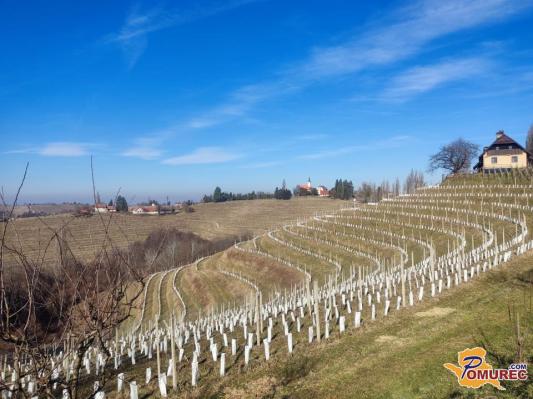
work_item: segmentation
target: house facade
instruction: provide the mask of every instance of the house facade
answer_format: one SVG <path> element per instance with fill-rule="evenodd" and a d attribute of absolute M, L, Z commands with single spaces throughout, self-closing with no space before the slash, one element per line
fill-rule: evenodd
<path fill-rule="evenodd" d="M 149 206 L 136 206 L 130 207 L 130 211 L 132 214 L 139 215 L 157 215 L 159 214 L 159 210 L 157 205 L 153 204 Z"/>
<path fill-rule="evenodd" d="M 496 140 L 489 146 L 484 148 L 483 152 L 480 156 L 478 162 L 473 168 L 479 172 L 487 173 L 502 172 L 507 172 L 513 169 L 527 168 L 529 166 L 533 165 L 533 156 L 527 150 L 514 140 L 508 136 L 502 131 L 496 132 Z"/>
<path fill-rule="evenodd" d="M 322 197 L 328 197 L 329 195 L 329 190 L 324 186 L 321 185 L 317 187 L 317 191 L 319 196 Z"/>
<path fill-rule="evenodd" d="M 94 211 L 97 213 L 101 213 L 116 212 L 116 207 L 113 205 L 107 205 L 103 203 L 96 203 L 94 207 Z"/>

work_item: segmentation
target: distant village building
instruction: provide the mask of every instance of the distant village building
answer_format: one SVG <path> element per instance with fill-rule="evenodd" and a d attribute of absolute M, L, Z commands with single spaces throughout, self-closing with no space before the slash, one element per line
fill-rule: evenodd
<path fill-rule="evenodd" d="M 132 214 L 139 215 L 158 215 L 159 211 L 158 206 L 153 203 L 152 205 L 148 206 L 136 206 L 130 207 L 130 211 Z"/>
<path fill-rule="evenodd" d="M 94 211 L 97 213 L 101 213 L 116 212 L 116 207 L 112 205 L 107 205 L 103 203 L 96 203 L 94 207 Z"/>
<path fill-rule="evenodd" d="M 311 194 L 313 189 L 310 178 L 309 177 L 307 182 L 303 184 L 300 184 L 297 186 L 300 193 L 304 192 L 307 194 Z M 325 186 L 321 185 L 319 185 L 316 189 L 319 196 L 324 197 L 330 196 L 329 195 L 329 191 Z"/>
<path fill-rule="evenodd" d="M 473 168 L 479 172 L 487 173 L 502 172 L 507 172 L 513 169 L 526 168 L 533 164 L 533 155 L 529 153 L 526 149 L 504 133 L 503 131 L 496 132 L 496 140 L 489 146 L 484 148 L 483 152 L 480 156 L 478 162 Z"/>
<path fill-rule="evenodd" d="M 298 185 L 299 190 L 302 191 L 302 190 L 305 191 L 311 192 L 312 188 L 311 181 L 309 177 L 307 183 Z"/>
<path fill-rule="evenodd" d="M 319 196 L 322 197 L 328 197 L 329 195 L 329 190 L 324 186 L 321 185 L 317 187 L 317 191 Z"/>
<path fill-rule="evenodd" d="M 94 205 L 94 211 L 98 213 L 107 213 L 107 206 L 106 204 L 98 203 Z"/>
<path fill-rule="evenodd" d="M 159 214 L 162 215 L 167 214 L 171 214 L 175 212 L 175 208 L 173 206 L 169 205 L 160 205 L 159 208 Z"/>

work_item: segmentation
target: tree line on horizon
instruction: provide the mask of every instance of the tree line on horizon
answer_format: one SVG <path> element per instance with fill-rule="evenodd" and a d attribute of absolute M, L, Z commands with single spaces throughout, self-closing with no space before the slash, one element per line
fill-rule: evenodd
<path fill-rule="evenodd" d="M 274 198 L 274 194 L 260 191 L 257 192 L 253 191 L 249 193 L 243 193 L 224 192 L 218 185 L 214 190 L 213 194 L 209 195 L 205 194 L 202 199 L 202 202 L 206 203 L 213 202 L 217 203 L 220 202 L 232 201 L 245 200 L 268 199 Z"/>
<path fill-rule="evenodd" d="M 363 203 L 374 202 L 378 202 L 385 198 L 393 196 L 397 196 L 403 193 L 408 194 L 414 193 L 417 189 L 426 185 L 424 172 L 412 169 L 401 185 L 399 177 L 392 183 L 385 179 L 381 184 L 365 181 L 361 183 L 358 187 L 355 187 L 352 181 L 340 178 L 335 180 L 334 186 L 329 191 L 329 197 L 335 199 L 348 200 L 355 199 Z M 298 186 L 292 191 L 286 187 L 286 183 L 284 179 L 281 188 L 276 187 L 273 193 L 251 191 L 253 192 L 243 194 L 239 193 L 225 192 L 217 185 L 212 195 L 204 195 L 202 199 L 203 203 L 216 202 L 221 202 L 241 200 L 270 199 L 289 200 L 294 196 L 318 196 L 318 191 L 314 186 L 310 190 L 302 189 Z"/>

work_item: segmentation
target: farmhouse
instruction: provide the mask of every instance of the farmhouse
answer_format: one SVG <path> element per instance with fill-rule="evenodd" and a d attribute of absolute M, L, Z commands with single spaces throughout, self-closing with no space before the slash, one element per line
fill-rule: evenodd
<path fill-rule="evenodd" d="M 473 168 L 479 172 L 488 173 L 511 171 L 509 170 L 520 168 L 526 168 L 533 164 L 533 155 L 531 154 L 519 144 L 502 131 L 496 132 L 496 140 L 489 146 L 484 148 L 483 152 L 480 156 L 478 162 Z"/>
<path fill-rule="evenodd" d="M 157 204 L 153 204 L 149 206 L 135 206 L 130 208 L 130 212 L 133 214 L 140 215 L 157 215 L 159 214 L 159 210 Z"/>
<path fill-rule="evenodd" d="M 107 205 L 103 203 L 96 203 L 94 207 L 94 211 L 98 213 L 105 213 L 112 212 L 116 212 L 116 210 L 115 206 L 111 205 Z"/>

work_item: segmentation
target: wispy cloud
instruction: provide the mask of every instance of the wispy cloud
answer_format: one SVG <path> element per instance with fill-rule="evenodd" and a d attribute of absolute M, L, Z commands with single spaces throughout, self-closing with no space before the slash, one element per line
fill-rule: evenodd
<path fill-rule="evenodd" d="M 166 159 L 162 161 L 163 164 L 174 165 L 208 164 L 221 163 L 232 161 L 242 157 L 242 155 L 237 153 L 228 151 L 222 148 L 216 147 L 201 147 L 188 154 L 183 155 Z"/>
<path fill-rule="evenodd" d="M 242 168 L 245 169 L 260 169 L 273 167 L 278 166 L 283 164 L 285 162 L 279 161 L 267 161 L 265 162 L 260 162 L 254 163 L 247 165 L 243 165 Z"/>
<path fill-rule="evenodd" d="M 385 148 L 396 148 L 406 144 L 412 140 L 412 137 L 408 135 L 398 135 L 365 144 L 343 146 L 339 148 L 321 150 L 315 153 L 304 154 L 298 157 L 298 159 L 307 160 L 314 160 L 339 156 L 353 153 L 363 151 L 379 150 Z"/>
<path fill-rule="evenodd" d="M 294 137 L 296 140 L 301 141 L 314 141 L 326 139 L 330 136 L 326 134 L 304 134 L 302 135 L 298 135 Z"/>
<path fill-rule="evenodd" d="M 179 130 L 179 126 L 170 126 L 164 129 L 152 132 L 141 137 L 134 138 L 132 145 L 126 149 L 121 154 L 122 156 L 139 158 L 145 160 L 151 160 L 160 158 L 165 154 L 164 145 L 166 141 L 175 137 Z"/>
<path fill-rule="evenodd" d="M 247 113 L 257 104 L 265 100 L 284 95 L 290 92 L 298 89 L 296 84 L 283 81 L 277 81 L 268 83 L 244 86 L 231 93 L 225 102 L 202 114 L 191 119 L 186 123 L 186 127 L 194 129 L 208 128 L 228 121 L 235 118 L 244 116 Z"/>
<path fill-rule="evenodd" d="M 139 6 L 134 7 L 127 16 L 122 26 L 118 31 L 108 35 L 104 39 L 105 42 L 118 44 L 125 54 L 129 67 L 133 67 L 137 62 L 147 47 L 148 41 L 147 37 L 150 33 L 193 22 L 205 18 L 254 2 L 259 0 L 235 0 L 223 2 L 219 1 L 200 4 L 196 3 L 194 7 L 186 8 L 178 10 L 168 10 L 161 7 L 153 8 L 149 10 L 141 10 Z"/>
<path fill-rule="evenodd" d="M 160 149 L 149 146 L 135 146 L 129 148 L 124 151 L 121 155 L 128 157 L 133 157 L 142 159 L 147 160 L 151 160 L 159 158 L 162 154 L 162 151 Z"/>
<path fill-rule="evenodd" d="M 445 35 L 504 19 L 532 5 L 532 0 L 519 1 L 509 0 L 450 0 L 446 1 L 436 0 L 424 0 L 397 11 L 381 22 L 383 26 L 369 27 L 365 33 L 346 42 L 336 46 L 315 49 L 311 57 L 296 69 L 296 73 L 314 79 L 357 72 L 369 67 L 390 64 L 407 58 L 417 53 L 430 42 Z"/>
<path fill-rule="evenodd" d="M 76 157 L 88 155 L 95 145 L 90 143 L 66 142 L 50 142 L 41 147 L 28 148 L 19 150 L 12 150 L 5 153 L 18 154 L 37 154 L 42 156 L 55 157 Z"/>
<path fill-rule="evenodd" d="M 415 96 L 434 89 L 447 83 L 468 79 L 478 75 L 487 71 L 490 66 L 490 62 L 482 58 L 470 58 L 443 62 L 427 66 L 419 66 L 406 70 L 394 78 L 390 85 L 383 94 L 382 98 L 391 101 L 405 101 Z"/>
<path fill-rule="evenodd" d="M 220 105 L 188 122 L 188 126 L 194 128 L 210 127 L 244 115 L 259 103 L 306 87 L 318 81 L 334 77 L 357 73 L 372 67 L 390 65 L 414 56 L 424 49 L 429 43 L 443 36 L 497 21 L 503 20 L 533 5 L 533 0 L 516 1 L 512 0 L 473 0 L 469 1 L 459 0 L 421 0 L 409 6 L 399 9 L 379 21 L 371 21 L 357 36 L 333 46 L 313 48 L 309 57 L 282 70 L 278 71 L 277 78 L 271 81 L 244 87 L 231 94 L 227 100 Z M 254 95 L 240 99 L 238 94 L 242 92 L 251 91 Z"/>

